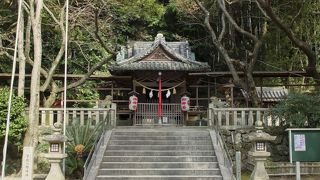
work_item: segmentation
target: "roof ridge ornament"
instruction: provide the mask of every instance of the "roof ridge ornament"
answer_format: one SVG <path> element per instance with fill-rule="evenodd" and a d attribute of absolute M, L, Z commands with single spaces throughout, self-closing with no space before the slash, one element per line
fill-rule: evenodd
<path fill-rule="evenodd" d="M 155 41 L 161 41 L 165 42 L 165 38 L 163 34 L 162 33 L 158 33 L 156 37 L 155 36 Z"/>

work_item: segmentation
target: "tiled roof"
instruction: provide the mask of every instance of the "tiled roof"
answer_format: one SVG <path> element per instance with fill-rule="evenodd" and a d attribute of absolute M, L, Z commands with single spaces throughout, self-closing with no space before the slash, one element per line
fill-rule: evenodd
<path fill-rule="evenodd" d="M 158 34 L 154 42 L 134 42 L 132 47 L 123 48 L 118 54 L 116 63 L 112 65 L 109 69 L 111 72 L 118 71 L 123 71 L 146 70 L 162 70 L 185 71 L 189 71 L 193 72 L 198 71 L 206 71 L 210 69 L 209 64 L 195 61 L 193 53 L 189 50 L 189 46 L 188 42 L 166 42 L 162 34 Z M 157 51 L 163 54 L 163 59 L 157 59 L 149 58 Z"/>
<path fill-rule="evenodd" d="M 191 64 L 180 62 L 157 61 L 156 61 L 141 61 L 137 63 L 132 63 L 124 64 L 120 66 L 113 66 L 109 69 L 112 71 L 116 71 L 123 70 L 121 71 L 132 70 L 130 71 L 139 70 L 159 70 L 178 71 L 201 71 L 206 70 L 209 68 L 207 66 Z"/>
<path fill-rule="evenodd" d="M 259 98 L 260 99 L 264 102 L 278 102 L 285 99 L 286 98 L 288 94 L 288 90 L 284 87 L 280 86 L 282 87 L 256 87 L 256 91 Z M 242 90 L 243 95 L 247 98 L 248 96 L 246 92 Z"/>
<path fill-rule="evenodd" d="M 284 87 L 256 87 L 256 91 L 259 98 L 262 99 L 263 102 L 277 102 L 285 99 L 288 94 L 288 90 Z"/>

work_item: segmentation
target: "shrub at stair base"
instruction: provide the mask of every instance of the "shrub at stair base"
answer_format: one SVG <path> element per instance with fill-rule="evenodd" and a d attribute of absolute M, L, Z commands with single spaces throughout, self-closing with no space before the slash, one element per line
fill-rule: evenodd
<path fill-rule="evenodd" d="M 24 98 L 13 95 L 12 101 L 11 112 L 10 121 L 11 121 L 10 125 L 9 138 L 10 144 L 13 144 L 18 147 L 21 148 L 24 133 L 25 133 L 27 126 L 27 122 L 25 117 L 23 114 L 25 110 L 26 106 L 25 101 L 24 103 Z M 8 111 L 9 89 L 5 88 L 0 88 L 0 136 L 1 140 L 3 140 L 5 135 L 6 125 L 6 120 Z"/>
<path fill-rule="evenodd" d="M 13 95 L 12 99 L 12 103 L 10 121 L 11 121 L 10 126 L 9 137 L 8 150 L 8 154 L 7 164 L 10 164 L 7 169 L 7 173 L 9 174 L 17 172 L 20 168 L 21 162 L 21 150 L 22 146 L 23 138 L 24 134 L 27 128 L 27 121 L 23 114 L 25 110 L 26 106 L 25 101 L 24 103 L 24 98 Z M 0 88 L 0 132 L 1 150 L 4 143 L 3 143 L 5 135 L 6 127 L 6 120 L 8 111 L 9 89 L 7 88 Z"/>
<path fill-rule="evenodd" d="M 90 126 L 92 125 L 91 120 L 85 121 L 88 123 L 85 125 L 80 125 L 80 121 L 79 120 L 75 120 L 73 124 L 67 128 L 66 134 L 69 140 L 71 141 L 67 142 L 66 153 L 69 155 L 66 159 L 66 175 L 71 178 L 73 179 L 75 178 L 79 179 L 83 177 L 83 166 L 90 151 L 94 144 L 97 137 L 99 137 L 102 131 L 102 123 L 97 124 L 95 127 Z"/>

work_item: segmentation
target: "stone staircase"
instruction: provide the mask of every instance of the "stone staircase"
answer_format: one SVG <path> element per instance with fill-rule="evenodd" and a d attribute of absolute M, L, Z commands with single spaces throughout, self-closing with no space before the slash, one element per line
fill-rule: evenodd
<path fill-rule="evenodd" d="M 156 179 L 167 180 L 171 179 L 180 180 L 189 180 L 193 179 L 200 180 L 223 180 L 210 135 L 209 131 L 204 129 L 186 128 L 178 128 L 168 127 L 166 128 L 154 128 L 150 129 L 140 128 L 116 128 L 112 133 L 103 156 L 95 178 L 97 180 L 120 179 L 149 180 Z"/>

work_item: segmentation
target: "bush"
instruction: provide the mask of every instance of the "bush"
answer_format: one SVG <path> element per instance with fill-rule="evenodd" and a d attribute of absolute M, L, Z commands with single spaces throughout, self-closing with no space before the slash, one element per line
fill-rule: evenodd
<path fill-rule="evenodd" d="M 12 103 L 10 119 L 10 123 L 9 140 L 11 143 L 17 146 L 21 147 L 23 139 L 23 136 L 27 128 L 27 121 L 24 115 L 26 105 L 24 101 L 24 98 L 13 95 L 12 99 Z M 6 127 L 6 120 L 8 111 L 9 89 L 7 88 L 0 88 L 0 137 L 4 139 Z"/>
<path fill-rule="evenodd" d="M 275 118 L 283 119 L 286 125 L 292 127 L 301 127 L 299 128 L 305 127 L 312 128 L 319 127 L 320 123 L 320 95 L 318 94 L 296 93 L 289 93 L 287 99 L 281 102 L 274 107 L 271 112 L 274 117 L 275 115 Z"/>

